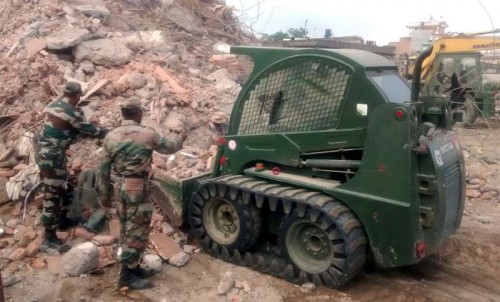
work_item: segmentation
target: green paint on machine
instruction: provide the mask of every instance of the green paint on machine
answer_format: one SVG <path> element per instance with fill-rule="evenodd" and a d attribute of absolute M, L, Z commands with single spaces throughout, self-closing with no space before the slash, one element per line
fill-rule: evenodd
<path fill-rule="evenodd" d="M 178 199 L 175 208 L 182 208 L 184 221 L 190 225 L 196 238 L 216 257 L 284 277 L 293 282 L 309 281 L 332 287 L 342 286 L 360 272 L 367 259 L 373 259 L 377 267 L 395 267 L 413 264 L 436 251 L 442 242 L 459 228 L 465 197 L 465 181 L 464 160 L 457 135 L 452 128 L 454 122 L 449 100 L 430 96 L 418 99 L 419 87 L 410 88 L 400 76 L 395 65 L 381 56 L 358 50 L 341 50 L 232 47 L 230 52 L 251 57 L 255 68 L 237 98 L 232 112 L 227 136 L 220 143 L 212 175 L 181 181 L 178 187 L 163 186 L 166 190 L 173 189 Z M 231 205 L 232 216 L 220 209 L 220 222 L 211 222 L 210 232 L 202 214 L 206 206 L 214 203 L 215 198 Z M 260 250 L 262 234 L 276 238 L 274 245 L 282 251 L 280 260 Z M 224 229 L 214 229 L 213 225 L 234 224 L 233 215 L 243 231 L 224 238 Z M 325 260 L 325 253 L 332 256 L 331 261 Z M 308 269 L 306 263 L 313 263 L 314 269 Z M 219 236 L 210 237 L 216 231 Z"/>

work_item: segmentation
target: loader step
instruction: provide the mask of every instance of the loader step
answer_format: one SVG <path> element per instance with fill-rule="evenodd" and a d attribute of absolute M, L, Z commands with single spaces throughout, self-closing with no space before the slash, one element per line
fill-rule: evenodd
<path fill-rule="evenodd" d="M 262 178 L 297 186 L 304 187 L 315 190 L 321 190 L 325 188 L 331 188 L 336 187 L 341 184 L 339 181 L 331 180 L 320 178 L 315 178 L 307 176 L 303 176 L 285 172 L 281 172 L 274 174 L 272 170 L 256 171 L 256 168 L 249 168 L 244 170 L 245 175 L 253 176 L 258 178 Z"/>

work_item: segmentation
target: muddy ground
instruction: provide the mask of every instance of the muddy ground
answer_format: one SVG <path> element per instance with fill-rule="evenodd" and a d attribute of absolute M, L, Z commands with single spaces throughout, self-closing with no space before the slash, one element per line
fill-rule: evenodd
<path fill-rule="evenodd" d="M 437 253 L 415 266 L 377 271 L 369 270 L 340 291 L 321 288 L 309 293 L 302 293 L 299 287 L 276 278 L 219 261 L 205 254 L 193 255 L 192 259 L 185 267 L 177 268 L 163 264 L 163 270 L 154 280 L 156 286 L 152 289 L 133 294 L 131 298 L 141 301 L 337 301 L 500 301 L 500 204 L 497 197 L 489 200 L 468 199 L 461 227 L 456 235 L 447 240 Z M 6 289 L 6 301 L 128 301 L 116 289 L 115 282 L 118 271 L 118 265 L 105 269 L 103 273 L 77 278 L 62 278 L 45 270 L 38 271 L 25 267 L 17 275 L 22 280 Z M 498 184 L 498 173 L 500 158 L 500 129 L 460 129 L 461 141 L 468 160 L 479 158 L 490 165 L 486 167 L 495 171 L 489 176 L 488 182 Z M 252 289 L 249 293 L 221 296 L 217 295 L 217 286 L 222 274 L 230 270 L 238 281 L 246 280 Z"/>

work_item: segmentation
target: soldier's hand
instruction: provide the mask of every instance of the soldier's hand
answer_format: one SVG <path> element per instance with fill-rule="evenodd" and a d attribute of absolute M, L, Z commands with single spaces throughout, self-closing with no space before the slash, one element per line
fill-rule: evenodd
<path fill-rule="evenodd" d="M 107 198 L 101 198 L 100 201 L 101 206 L 105 208 L 107 208 L 111 207 L 111 200 Z"/>

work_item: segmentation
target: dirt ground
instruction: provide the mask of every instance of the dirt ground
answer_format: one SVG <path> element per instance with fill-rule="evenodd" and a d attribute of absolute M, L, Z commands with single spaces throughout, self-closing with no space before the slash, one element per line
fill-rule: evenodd
<path fill-rule="evenodd" d="M 299 287 L 276 278 L 219 261 L 205 254 L 193 255 L 191 260 L 185 267 L 177 268 L 164 264 L 162 272 L 154 278 L 155 288 L 139 293 L 133 293 L 131 297 L 138 301 L 300 301 L 457 301 L 500 301 L 500 206 L 498 198 L 488 200 L 468 199 L 461 226 L 457 234 L 448 239 L 437 253 L 418 264 L 410 267 L 375 271 L 367 271 L 340 291 L 321 288 L 309 293 L 302 293 Z M 29 268 L 21 269 L 17 276 L 22 280 L 6 289 L 6 301 L 128 301 L 116 291 L 115 282 L 118 270 L 118 265 L 105 269 L 103 273 L 77 278 L 61 278 L 46 271 L 36 271 Z M 488 169 L 494 170 L 488 182 L 498 184 L 500 157 L 500 129 L 460 129 L 461 141 L 468 160 L 479 159 L 489 164 Z M 251 292 L 238 295 L 234 291 L 226 296 L 218 296 L 217 286 L 222 274 L 230 270 L 238 281 L 246 280 L 251 288 Z"/>

